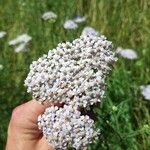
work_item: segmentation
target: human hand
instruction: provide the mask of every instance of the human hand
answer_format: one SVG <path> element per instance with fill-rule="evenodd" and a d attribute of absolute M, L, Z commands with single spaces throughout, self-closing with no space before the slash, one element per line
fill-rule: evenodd
<path fill-rule="evenodd" d="M 15 108 L 12 114 L 8 129 L 8 135 L 6 147 L 6 150 L 53 150 L 53 147 L 47 144 L 45 137 L 43 137 L 42 132 L 38 129 L 37 120 L 38 116 L 43 113 L 46 107 L 48 107 L 48 105 L 47 104 L 43 105 L 40 104 L 34 100 L 32 100 Z"/>

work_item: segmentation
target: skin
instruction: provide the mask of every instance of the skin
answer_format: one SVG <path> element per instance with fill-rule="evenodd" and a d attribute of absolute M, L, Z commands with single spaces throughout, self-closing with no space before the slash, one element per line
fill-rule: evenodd
<path fill-rule="evenodd" d="M 52 146 L 48 145 L 46 140 L 44 136 L 43 138 L 42 132 L 38 129 L 37 123 L 37 120 L 38 116 L 44 112 L 45 108 L 49 107 L 48 106 L 48 104 L 44 104 L 42 105 L 37 102 L 38 101 L 32 100 L 15 108 L 12 114 L 8 129 L 8 135 L 7 139 L 6 150 L 54 150 Z"/>

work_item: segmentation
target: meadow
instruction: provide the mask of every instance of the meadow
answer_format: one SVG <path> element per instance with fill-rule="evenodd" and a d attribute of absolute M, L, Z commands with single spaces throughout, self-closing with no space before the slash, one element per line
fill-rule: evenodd
<path fill-rule="evenodd" d="M 31 95 L 26 92 L 26 88 L 24 86 L 24 81 L 29 71 L 29 65 L 35 60 L 50 49 L 56 47 L 58 43 L 65 41 L 71 41 L 80 36 L 84 27 L 90 26 L 106 36 L 114 44 L 114 52 L 118 46 L 134 49 L 138 55 L 138 59 L 134 60 L 129 60 L 118 56 L 118 60 L 113 69 L 110 75 L 107 79 L 107 88 L 105 97 L 102 103 L 97 106 L 94 110 L 97 120 L 97 127 L 102 131 L 98 141 L 89 146 L 89 150 L 146 150 L 150 149 L 150 101 L 144 99 L 144 98 L 140 92 L 140 86 L 150 84 L 150 12 L 150 0 L 64 0 L 55 0 L 57 1 L 49 0 L 0 0 L 0 31 L 6 31 L 6 36 L 0 40 L 0 63 L 3 67 L 0 71 L 0 150 L 5 149 L 5 145 L 7 137 L 7 130 L 12 111 L 15 107 L 31 99 Z M 21 33 L 26 33 L 30 35 L 32 39 L 29 45 L 29 51 L 16 53 L 13 47 L 8 45 L 9 41 Z M 64 29 L 63 25 L 65 21 L 79 15 L 87 18 L 85 22 L 80 24 L 78 28 L 74 30 L 68 30 Z M 41 17 L 43 13 L 49 10 L 55 12 L 58 16 L 55 22 L 51 22 L 42 20 Z"/>

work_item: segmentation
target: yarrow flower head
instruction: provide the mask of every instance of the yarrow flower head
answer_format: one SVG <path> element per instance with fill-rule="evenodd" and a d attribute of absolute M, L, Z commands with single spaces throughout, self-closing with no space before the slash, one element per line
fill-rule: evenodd
<path fill-rule="evenodd" d="M 101 34 L 93 28 L 91 27 L 85 27 L 82 32 L 82 35 L 88 35 L 99 36 Z"/>
<path fill-rule="evenodd" d="M 86 17 L 82 16 L 77 16 L 72 20 L 77 23 L 81 23 L 86 21 Z"/>
<path fill-rule="evenodd" d="M 32 40 L 32 37 L 27 34 L 24 34 L 17 36 L 17 38 L 10 41 L 9 40 L 9 45 L 14 46 L 16 46 L 15 51 L 16 52 L 27 51 L 27 47 L 28 43 Z"/>
<path fill-rule="evenodd" d="M 67 20 L 64 24 L 64 28 L 67 29 L 74 29 L 78 28 L 78 25 L 72 20 Z"/>
<path fill-rule="evenodd" d="M 105 79 L 111 68 L 109 67 L 116 59 L 115 55 L 112 51 L 112 46 L 111 42 L 106 40 L 106 37 L 102 36 L 101 37 L 95 36 L 91 36 L 85 35 L 73 41 L 72 43 L 68 42 L 64 43 L 60 43 L 55 49 L 49 51 L 47 55 L 44 55 L 36 61 L 33 62 L 30 66 L 30 71 L 25 81 L 25 86 L 28 87 L 27 91 L 31 93 L 35 99 L 41 102 L 47 100 L 51 102 L 65 102 L 66 104 L 75 105 L 79 106 L 84 107 L 95 104 L 95 103 L 100 102 L 103 97 L 105 90 Z"/>
<path fill-rule="evenodd" d="M 146 100 L 150 100 L 150 85 L 143 85 L 139 87 L 141 88 L 140 89 L 142 94 Z"/>
<path fill-rule="evenodd" d="M 46 21 L 46 20 L 55 21 L 57 19 L 57 15 L 53 12 L 51 11 L 47 11 L 49 12 L 45 12 L 42 16 L 42 19 Z"/>
<path fill-rule="evenodd" d="M 138 58 L 137 54 L 134 50 L 130 49 L 124 49 L 120 47 L 118 47 L 116 51 L 116 53 L 120 54 L 121 56 L 127 59 L 134 60 L 132 59 L 137 59 Z"/>
<path fill-rule="evenodd" d="M 0 31 L 0 38 L 3 38 L 6 34 L 6 32 L 4 31 Z"/>
<path fill-rule="evenodd" d="M 54 146 L 55 149 L 58 150 L 56 149 L 66 150 L 68 146 L 69 147 L 72 147 L 76 149 L 77 150 L 84 149 L 90 143 L 92 143 L 92 141 L 98 138 L 99 131 L 95 131 L 94 128 L 94 121 L 87 116 L 88 115 L 85 116 L 81 115 L 80 111 L 79 111 L 71 106 L 67 106 L 65 104 L 63 108 L 58 108 L 57 106 L 53 106 L 49 108 L 46 109 L 43 115 L 40 115 L 38 118 L 38 125 L 40 130 L 42 130 L 43 134 L 46 138 L 49 144 Z"/>
<path fill-rule="evenodd" d="M 72 42 L 61 43 L 54 49 L 49 51 L 47 55 L 44 55 L 30 65 L 30 71 L 25 81 L 25 86 L 27 86 L 27 91 L 32 93 L 34 99 L 40 102 L 44 102 L 46 100 L 52 104 L 64 104 L 63 107 L 52 106 L 46 109 L 44 113 L 38 117 L 38 125 L 39 129 L 41 129 L 49 144 L 53 145 L 55 149 L 60 149 L 64 150 L 68 148 L 68 147 L 72 147 L 78 150 L 85 149 L 92 141 L 97 139 L 100 131 L 95 131 L 94 121 L 87 116 L 88 115 L 83 116 L 80 111 L 81 107 L 87 108 L 95 103 L 100 102 L 103 97 L 105 90 L 105 79 L 107 75 L 111 69 L 110 67 L 112 63 L 116 61 L 117 59 L 112 51 L 112 43 L 106 40 L 106 37 L 103 36 L 83 35 L 76 39 Z"/>

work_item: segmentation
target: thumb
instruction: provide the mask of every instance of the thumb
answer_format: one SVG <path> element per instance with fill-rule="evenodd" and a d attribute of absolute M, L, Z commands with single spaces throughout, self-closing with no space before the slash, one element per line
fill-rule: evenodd
<path fill-rule="evenodd" d="M 16 107 L 13 111 L 12 113 L 11 122 L 15 123 L 16 125 L 17 123 L 22 121 L 23 124 L 26 119 L 32 120 L 33 123 L 36 123 L 37 121 L 37 119 L 38 115 L 39 115 L 44 112 L 45 109 L 49 106 L 48 103 L 43 104 L 39 104 L 36 100 L 32 100 L 28 102 Z"/>
<path fill-rule="evenodd" d="M 63 106 L 63 103 L 58 103 L 52 104 L 54 103 L 48 103 L 50 102 L 46 101 L 42 104 L 38 103 L 36 100 L 32 100 L 28 102 L 16 107 L 13 111 L 10 123 L 11 126 L 18 128 L 23 128 L 23 129 L 28 127 L 30 129 L 31 127 L 38 128 L 37 125 L 37 120 L 38 116 L 44 112 L 46 108 L 51 106 L 53 105 L 57 105 L 59 107 Z"/>

